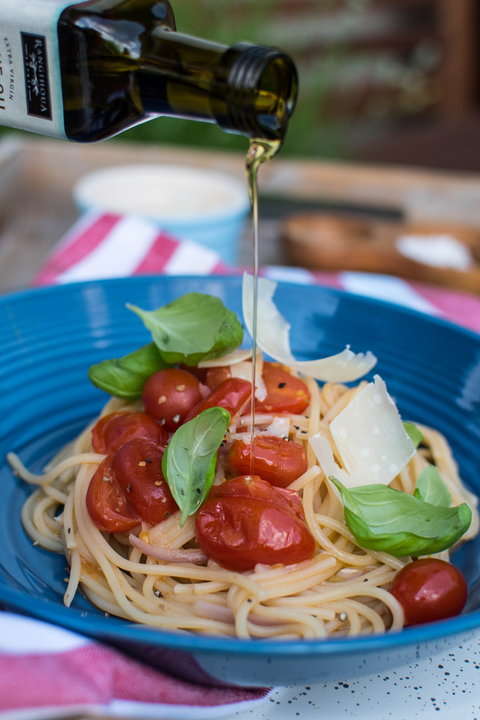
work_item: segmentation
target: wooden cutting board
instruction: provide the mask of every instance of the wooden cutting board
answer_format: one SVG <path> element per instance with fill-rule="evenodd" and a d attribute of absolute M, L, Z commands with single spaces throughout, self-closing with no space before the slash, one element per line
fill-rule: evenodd
<path fill-rule="evenodd" d="M 358 271 L 390 274 L 421 282 L 435 284 L 480 294 L 480 230 L 458 225 L 404 224 L 315 212 L 298 214 L 287 217 L 281 224 L 280 234 L 285 254 L 291 263 L 319 271 Z M 456 269 L 447 265 L 453 258 L 440 257 L 439 239 L 447 237 L 450 245 L 466 249 L 470 263 L 466 269 Z M 411 243 L 427 248 L 427 262 L 412 258 L 400 250 L 402 246 L 400 239 L 408 236 Z"/>

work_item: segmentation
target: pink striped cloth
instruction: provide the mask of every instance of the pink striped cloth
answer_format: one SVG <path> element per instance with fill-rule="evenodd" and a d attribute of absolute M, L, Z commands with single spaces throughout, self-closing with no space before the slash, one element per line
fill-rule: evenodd
<path fill-rule="evenodd" d="M 147 220 L 134 216 L 124 216 L 88 214 L 79 220 L 55 248 L 34 279 L 35 285 L 61 284 L 75 281 L 156 273 L 168 275 L 191 275 L 230 274 L 241 272 L 239 268 L 226 267 L 212 250 L 187 240 L 177 240 L 158 230 L 157 226 Z M 383 299 L 452 321 L 480 333 L 480 297 L 468 294 L 410 282 L 391 276 L 352 272 L 330 273 L 315 273 L 299 268 L 270 266 L 262 268 L 262 274 L 276 280 L 299 283 L 316 283 L 335 287 L 367 296 Z"/>
<path fill-rule="evenodd" d="M 52 625 L 6 612 L 0 613 L 0 720 L 38 720 L 71 714 L 79 715 L 96 713 L 104 717 L 121 718 L 125 717 L 179 720 L 210 720 L 250 709 L 267 697 L 269 691 L 265 689 L 249 689 L 232 686 L 209 685 L 181 680 L 128 657 L 113 649 L 76 634 Z M 198 667 L 199 676 L 204 672 Z"/>

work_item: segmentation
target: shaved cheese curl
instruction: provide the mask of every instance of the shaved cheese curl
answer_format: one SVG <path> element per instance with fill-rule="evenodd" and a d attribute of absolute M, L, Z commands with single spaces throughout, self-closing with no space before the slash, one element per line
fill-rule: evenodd
<path fill-rule="evenodd" d="M 373 382 L 369 383 L 356 394 L 351 401 L 334 419 L 330 425 L 331 433 L 346 469 L 355 480 L 354 485 L 374 483 L 389 484 L 415 454 L 415 448 L 404 427 L 398 410 L 382 379 L 376 374 Z"/>
<path fill-rule="evenodd" d="M 317 433 L 310 438 L 309 443 L 313 450 L 323 472 L 327 478 L 335 477 L 341 481 L 346 487 L 353 487 L 354 483 L 347 471 L 340 467 L 335 460 L 329 441 L 323 434 Z"/>
<path fill-rule="evenodd" d="M 350 402 L 334 419 L 330 424 L 330 431 L 345 469 L 336 464 L 330 444 L 326 438 L 320 434 L 314 435 L 310 440 L 310 444 L 326 477 L 334 476 L 349 488 L 372 484 L 390 484 L 393 480 L 415 454 L 415 447 L 406 432 L 395 404 L 390 396 L 382 379 L 377 375 L 372 383 L 368 384 L 356 394 Z"/>
<path fill-rule="evenodd" d="M 265 400 L 267 393 L 265 383 L 262 376 L 263 361 L 260 355 L 257 363 L 255 375 L 255 396 L 257 400 L 261 401 Z M 243 379 L 250 381 L 252 380 L 252 362 L 240 362 L 231 366 L 230 370 L 232 377 Z"/>
<path fill-rule="evenodd" d="M 198 363 L 198 368 L 209 368 L 233 365 L 251 359 L 252 355 L 252 349 L 238 348 L 227 354 L 218 358 L 205 360 Z"/>
<path fill-rule="evenodd" d="M 291 351 L 289 338 L 290 330 L 290 325 L 280 313 L 272 300 L 278 283 L 264 278 L 258 278 L 257 344 L 260 349 L 280 363 L 287 365 L 307 376 L 326 382 L 350 382 L 358 379 L 367 373 L 375 366 L 377 359 L 371 352 L 357 354 L 351 351 L 348 346 L 341 353 L 316 360 L 308 361 L 299 361 L 294 358 Z M 253 322 L 253 277 L 245 272 L 243 280 L 243 313 L 245 324 L 250 334 L 252 334 Z"/>

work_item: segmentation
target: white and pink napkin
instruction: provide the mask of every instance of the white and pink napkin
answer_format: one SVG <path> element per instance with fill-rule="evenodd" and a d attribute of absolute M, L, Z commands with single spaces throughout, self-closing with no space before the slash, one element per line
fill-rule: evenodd
<path fill-rule="evenodd" d="M 250 689 L 182 680 L 131 658 L 114 649 L 48 624 L 0 611 L 0 720 L 39 720 L 72 713 L 95 713 L 114 718 L 125 717 L 188 720 L 223 717 L 251 708 L 268 696 L 268 689 Z M 139 217 L 90 214 L 82 217 L 56 247 L 34 279 L 34 285 L 62 284 L 76 281 L 146 274 L 185 275 L 236 274 L 240 269 L 225 266 L 211 250 L 187 241 L 179 241 L 159 231 L 155 225 Z M 480 298 L 472 295 L 408 282 L 395 277 L 347 272 L 332 274 L 313 273 L 303 269 L 287 267 L 264 267 L 261 274 L 276 280 L 298 283 L 321 284 L 398 303 L 457 323 L 480 333 Z"/>
<path fill-rule="evenodd" d="M 118 651 L 61 628 L 35 620 L 6 612 L 0 612 L 0 720 L 34 720 L 51 719 L 69 714 L 86 716 L 92 714 L 117 718 L 181 720 L 208 720 L 248 710 L 268 695 L 268 689 L 249 689 L 232 686 L 217 686 L 191 682 L 174 677 L 124 655 Z"/>

